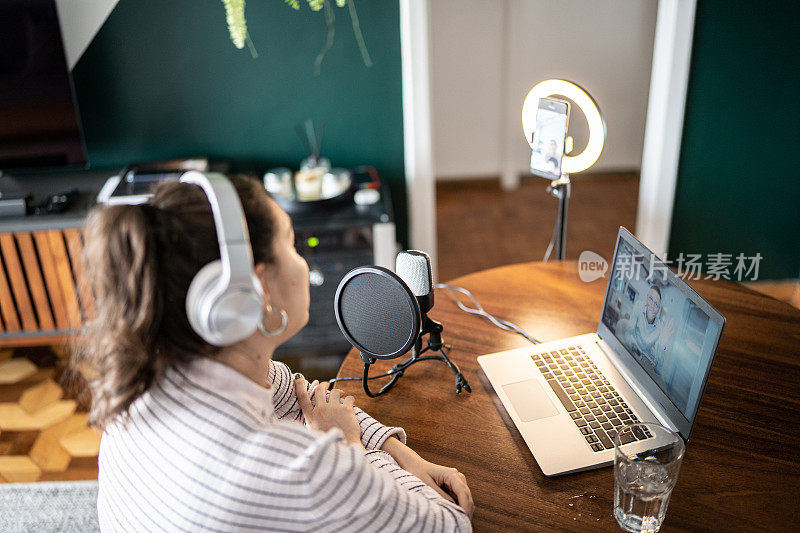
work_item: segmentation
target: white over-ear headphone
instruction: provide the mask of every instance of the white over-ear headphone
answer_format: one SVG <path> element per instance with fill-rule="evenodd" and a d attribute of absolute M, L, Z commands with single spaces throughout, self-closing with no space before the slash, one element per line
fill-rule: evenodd
<path fill-rule="evenodd" d="M 259 279 L 255 276 L 252 252 L 245 216 L 236 191 L 231 182 L 221 174 L 190 171 L 182 175 L 180 181 L 200 186 L 208 197 L 213 213 L 220 250 L 220 259 L 211 262 L 200 269 L 191 282 L 186 299 L 186 310 L 189 322 L 195 332 L 207 342 L 216 346 L 225 346 L 233 344 L 252 335 L 263 318 L 263 292 Z"/>

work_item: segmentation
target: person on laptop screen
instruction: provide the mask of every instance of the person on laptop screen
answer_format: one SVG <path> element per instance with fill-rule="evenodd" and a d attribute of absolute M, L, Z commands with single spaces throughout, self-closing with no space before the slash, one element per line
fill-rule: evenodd
<path fill-rule="evenodd" d="M 632 352 L 645 362 L 650 365 L 657 374 L 662 374 L 665 360 L 665 352 L 674 331 L 674 317 L 665 317 L 660 315 L 662 303 L 662 293 L 658 285 L 653 284 L 648 291 L 644 308 L 635 313 L 633 324 L 627 334 L 627 343 L 630 347 Z"/>
<path fill-rule="evenodd" d="M 713 352 L 713 347 L 719 332 L 708 316 L 671 281 L 648 266 L 647 260 L 622 241 L 616 264 L 612 274 L 612 280 L 602 320 L 650 376 L 684 414 L 688 415 L 696 410 L 702 388 L 702 379 L 698 379 L 698 368 L 706 365 Z"/>

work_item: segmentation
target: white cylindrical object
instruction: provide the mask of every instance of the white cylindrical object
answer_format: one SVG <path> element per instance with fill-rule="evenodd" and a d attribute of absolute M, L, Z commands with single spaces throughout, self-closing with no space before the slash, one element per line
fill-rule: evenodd
<path fill-rule="evenodd" d="M 395 272 L 411 289 L 415 296 L 425 296 L 431 293 L 432 289 L 432 281 L 429 257 L 423 252 L 410 250 L 401 252 L 397 255 Z"/>

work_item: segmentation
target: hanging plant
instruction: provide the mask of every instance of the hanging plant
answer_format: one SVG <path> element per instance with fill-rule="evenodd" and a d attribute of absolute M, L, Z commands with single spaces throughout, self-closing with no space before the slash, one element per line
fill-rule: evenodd
<path fill-rule="evenodd" d="M 226 13 L 226 20 L 231 40 L 238 49 L 242 49 L 247 44 L 253 58 L 257 59 L 258 55 L 247 30 L 245 15 L 245 0 L 222 0 Z M 324 10 L 327 29 L 327 36 L 325 44 L 315 60 L 315 74 L 319 75 L 322 62 L 327 52 L 333 46 L 335 33 L 335 15 L 330 0 L 305 0 L 311 10 L 316 12 Z M 372 63 L 360 28 L 359 21 L 353 0 L 334 0 L 337 7 L 341 8 L 347 5 L 353 29 L 365 66 L 371 67 Z M 299 11 L 302 0 L 284 0 L 289 7 Z"/>

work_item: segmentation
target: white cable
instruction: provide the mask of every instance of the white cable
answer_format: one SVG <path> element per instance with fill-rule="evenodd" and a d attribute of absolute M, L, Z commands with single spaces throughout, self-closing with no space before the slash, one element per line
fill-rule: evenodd
<path fill-rule="evenodd" d="M 547 262 L 549 259 L 554 246 L 555 241 L 558 237 L 557 233 L 558 227 L 558 221 L 556 221 L 554 227 L 552 236 L 543 259 L 543 262 Z"/>
<path fill-rule="evenodd" d="M 554 245 L 554 239 L 551 239 L 551 240 L 547 248 L 545 255 L 543 259 L 543 263 L 548 261 Z"/>
<path fill-rule="evenodd" d="M 472 294 L 465 288 L 440 283 L 435 285 L 436 288 L 447 290 L 450 295 L 455 301 L 458 307 L 465 312 L 485 317 L 499 328 L 522 336 L 535 345 L 541 342 L 526 333 L 523 329 L 508 321 L 493 316 L 486 312 Z M 463 304 L 455 292 L 458 292 L 467 296 L 473 303 L 476 307 L 470 308 Z"/>

